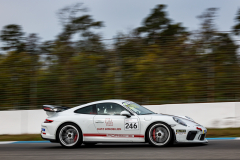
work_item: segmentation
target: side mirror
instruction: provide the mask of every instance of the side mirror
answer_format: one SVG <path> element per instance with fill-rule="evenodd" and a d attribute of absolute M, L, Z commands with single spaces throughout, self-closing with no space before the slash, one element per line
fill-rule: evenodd
<path fill-rule="evenodd" d="M 131 115 L 128 111 L 122 111 L 120 114 L 120 115 L 128 117 L 128 118 L 132 116 Z"/>

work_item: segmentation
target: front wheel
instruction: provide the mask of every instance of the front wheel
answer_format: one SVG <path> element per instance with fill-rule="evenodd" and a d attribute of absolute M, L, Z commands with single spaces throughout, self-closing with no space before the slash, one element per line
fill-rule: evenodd
<path fill-rule="evenodd" d="M 82 135 L 81 131 L 77 125 L 69 123 L 62 125 L 59 129 L 58 135 L 59 141 L 61 145 L 68 148 L 72 148 L 78 146 L 80 146 L 82 142 Z"/>
<path fill-rule="evenodd" d="M 173 136 L 171 130 L 171 129 L 167 124 L 161 123 L 156 123 L 152 125 L 151 125 L 148 130 L 147 132 L 147 136 L 149 143 L 155 146 L 167 146 L 171 141 Z"/>

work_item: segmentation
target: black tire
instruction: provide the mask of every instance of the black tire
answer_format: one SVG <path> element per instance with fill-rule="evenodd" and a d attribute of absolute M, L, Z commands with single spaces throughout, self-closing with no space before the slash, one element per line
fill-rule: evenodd
<path fill-rule="evenodd" d="M 82 143 L 82 134 L 81 130 L 76 124 L 70 123 L 66 123 L 62 125 L 61 125 L 58 130 L 57 134 L 58 138 L 59 141 L 62 146 L 68 148 L 72 148 L 80 146 Z"/>
<path fill-rule="evenodd" d="M 147 131 L 147 135 L 148 141 L 151 145 L 158 147 L 163 146 L 167 146 L 172 143 L 173 135 L 171 128 L 166 124 L 164 123 L 162 123 L 158 122 L 160 123 L 155 123 L 150 126 Z"/>

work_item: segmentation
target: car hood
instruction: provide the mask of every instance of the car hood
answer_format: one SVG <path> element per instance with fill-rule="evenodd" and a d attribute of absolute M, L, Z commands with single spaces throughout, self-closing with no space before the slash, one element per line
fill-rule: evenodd
<path fill-rule="evenodd" d="M 148 116 L 165 116 L 174 117 L 178 117 L 182 119 L 182 120 L 188 124 L 193 125 L 200 125 L 200 124 L 196 122 L 191 118 L 187 116 L 177 115 L 162 114 L 152 114 Z"/>
<path fill-rule="evenodd" d="M 159 114 L 149 114 L 149 116 L 167 116 L 174 117 L 174 116 L 178 117 L 192 121 L 194 121 L 194 120 L 186 116 L 178 115 L 162 114 L 161 113 Z"/>

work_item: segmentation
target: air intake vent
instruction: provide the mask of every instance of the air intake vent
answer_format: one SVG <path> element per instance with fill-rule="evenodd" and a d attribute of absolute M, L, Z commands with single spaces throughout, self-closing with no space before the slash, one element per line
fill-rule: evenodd
<path fill-rule="evenodd" d="M 199 138 L 201 141 L 205 139 L 205 134 L 201 134 L 199 137 Z"/>
<path fill-rule="evenodd" d="M 197 133 L 197 131 L 189 131 L 187 136 L 187 140 L 193 140 L 195 137 Z"/>

